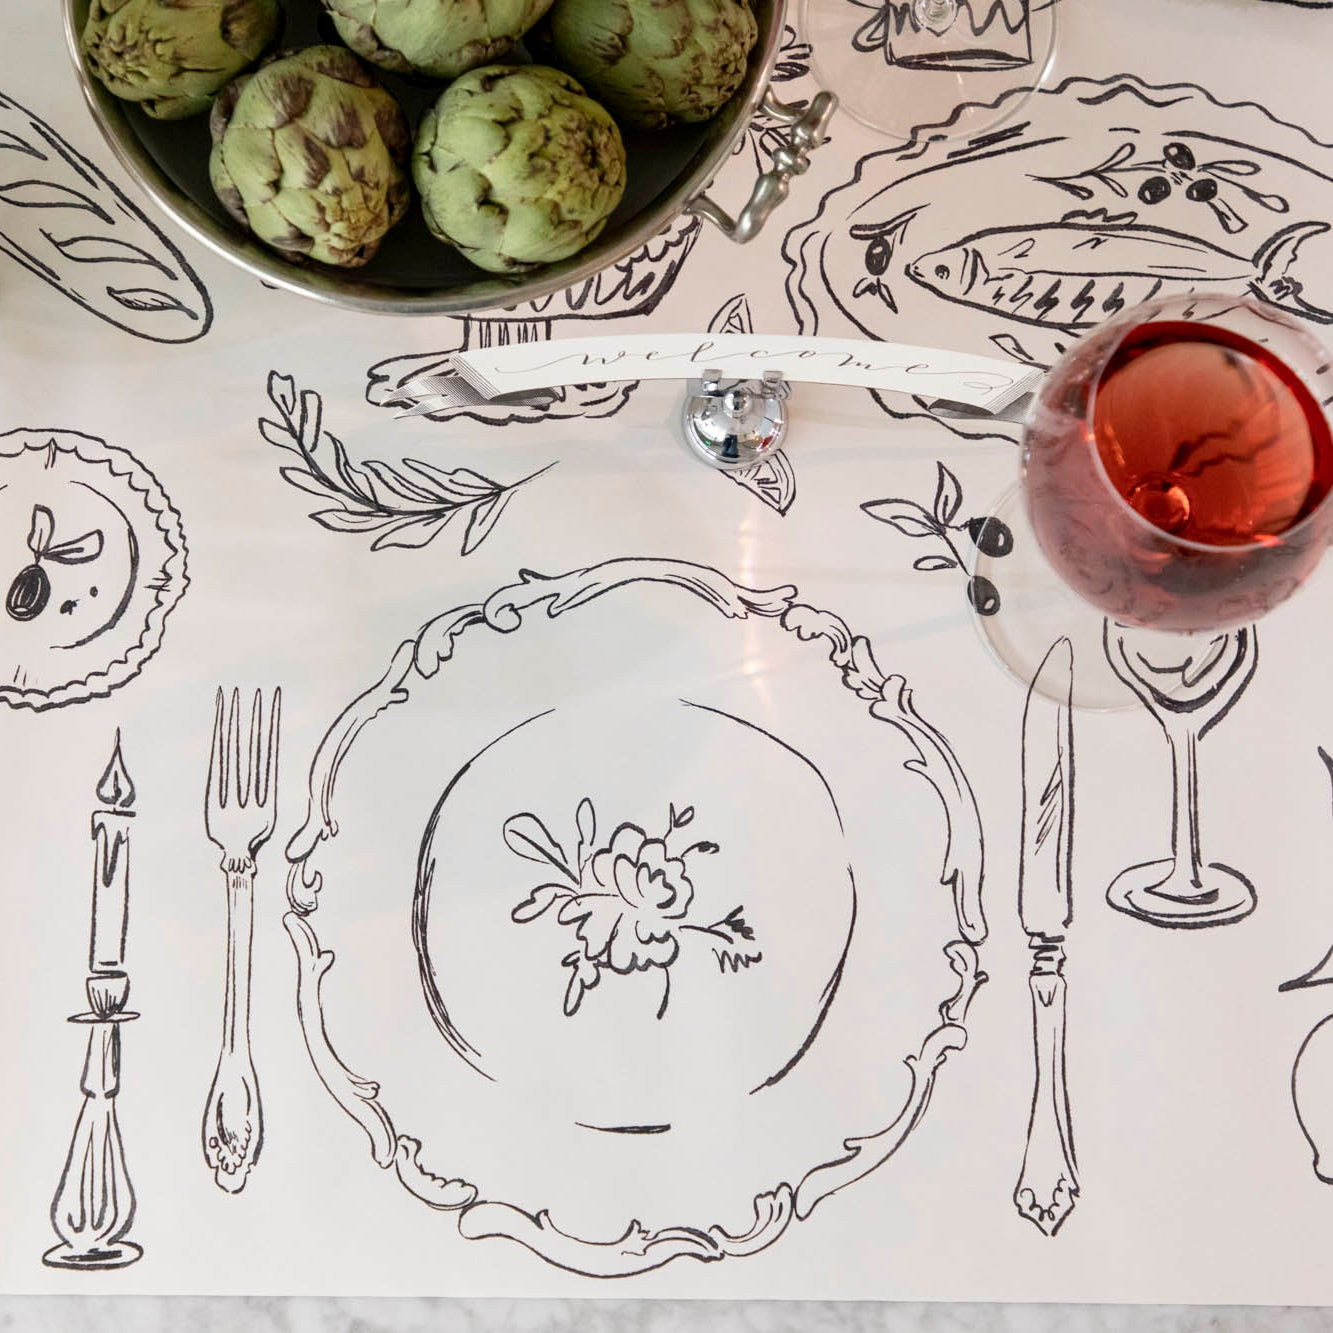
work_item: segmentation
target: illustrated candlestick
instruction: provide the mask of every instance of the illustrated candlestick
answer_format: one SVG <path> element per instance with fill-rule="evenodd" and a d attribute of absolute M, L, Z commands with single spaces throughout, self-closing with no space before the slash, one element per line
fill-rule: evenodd
<path fill-rule="evenodd" d="M 122 968 L 128 917 L 129 826 L 134 814 L 135 789 L 125 767 L 118 732 L 113 753 L 95 789 L 99 803 L 92 816 L 92 836 L 95 846 L 89 977 L 86 982 L 88 1010 L 68 1020 L 89 1026 L 87 1050 L 80 1084 L 84 1099 L 51 1209 L 51 1222 L 61 1242 L 43 1254 L 43 1262 L 50 1267 L 97 1270 L 124 1267 L 142 1256 L 141 1246 L 124 1239 L 133 1221 L 136 1199 L 126 1166 L 115 1104 L 120 1085 L 121 1025 L 139 1016 L 127 1010 L 130 978 Z"/>

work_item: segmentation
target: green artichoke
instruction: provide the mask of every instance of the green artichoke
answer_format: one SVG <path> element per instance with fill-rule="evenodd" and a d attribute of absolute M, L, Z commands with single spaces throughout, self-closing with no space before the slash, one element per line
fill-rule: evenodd
<path fill-rule="evenodd" d="M 213 188 L 226 209 L 263 242 L 291 258 L 306 257 L 338 267 L 359 267 L 373 257 L 384 235 L 406 213 L 411 195 L 407 173 L 411 138 L 405 116 L 395 100 L 352 53 L 341 47 L 315 46 L 272 61 L 228 85 L 218 94 L 209 123 L 213 142 L 209 171 Z"/>
<path fill-rule="evenodd" d="M 587 96 L 575 78 L 547 66 L 500 66 L 478 68 L 456 79 L 424 116 L 417 131 L 412 170 L 428 227 L 435 237 L 452 245 L 481 268 L 500 273 L 518 272 L 574 255 L 598 235 L 623 195 L 626 179 L 625 151 L 617 125 L 605 109 Z"/>
<path fill-rule="evenodd" d="M 140 103 L 148 115 L 167 121 L 205 112 L 216 90 L 254 62 L 277 36 L 282 16 L 277 0 L 91 0 L 80 44 L 91 72 L 118 98 Z"/>
<path fill-rule="evenodd" d="M 673 123 L 706 121 L 732 97 L 742 82 L 758 32 L 756 20 L 746 0 L 555 0 L 547 22 L 556 60 L 582 81 L 591 93 L 627 125 L 654 130 Z"/>
<path fill-rule="evenodd" d="M 379 67 L 399 73 L 419 73 L 445 80 L 504 56 L 548 10 L 551 0 L 322 0 L 343 40 L 356 52 Z"/>

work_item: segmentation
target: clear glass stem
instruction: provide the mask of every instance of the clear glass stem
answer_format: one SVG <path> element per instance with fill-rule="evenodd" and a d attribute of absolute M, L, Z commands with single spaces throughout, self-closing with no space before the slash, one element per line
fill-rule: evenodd
<path fill-rule="evenodd" d="M 958 10 L 957 0 L 914 0 L 913 13 L 918 26 L 939 33 L 951 26 L 956 19 Z"/>

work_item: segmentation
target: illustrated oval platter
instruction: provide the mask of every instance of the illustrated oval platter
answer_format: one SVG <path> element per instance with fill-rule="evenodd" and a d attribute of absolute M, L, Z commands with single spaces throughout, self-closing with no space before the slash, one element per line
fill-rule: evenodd
<path fill-rule="evenodd" d="M 1253 103 L 1226 104 L 1192 84 L 1151 85 L 1129 74 L 1100 79 L 1073 77 L 1037 92 L 1012 125 L 959 145 L 924 125 L 904 148 L 870 153 L 858 161 L 854 177 L 824 194 L 814 216 L 793 228 L 784 239 L 788 298 L 802 333 L 910 342 L 924 326 L 940 344 L 1048 367 L 1082 332 L 1119 310 L 1159 294 L 1237 292 L 1320 327 L 1333 322 L 1333 147 Z M 945 422 L 959 434 L 1015 437 L 1019 428 L 959 416 Z M 904 412 L 902 401 L 880 400 L 893 415 L 929 415 L 925 400 Z"/>
<path fill-rule="evenodd" d="M 877 666 L 870 646 L 834 614 L 803 604 L 796 588 L 746 589 L 709 567 L 661 559 L 622 559 L 548 578 L 528 571 L 484 601 L 447 610 L 397 647 L 384 675 L 332 723 L 310 766 L 308 817 L 288 845 L 288 930 L 300 962 L 297 1008 L 314 1066 L 330 1095 L 369 1135 L 372 1160 L 469 1238 L 506 1237 L 570 1272 L 624 1277 L 684 1256 L 706 1261 L 763 1250 L 825 1198 L 885 1163 L 920 1120 L 945 1057 L 965 1043 L 967 1009 L 981 980 L 983 845 L 975 798 L 947 738 L 918 712 L 906 682 Z"/>

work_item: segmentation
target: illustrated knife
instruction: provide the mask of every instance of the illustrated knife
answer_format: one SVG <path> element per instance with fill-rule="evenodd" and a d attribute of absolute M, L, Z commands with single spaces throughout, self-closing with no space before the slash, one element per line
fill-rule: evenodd
<path fill-rule="evenodd" d="M 1074 764 L 1072 716 L 1073 648 L 1068 638 L 1060 638 L 1050 648 L 1030 686 L 1025 705 L 1022 732 L 1022 823 L 1018 897 L 1019 916 L 1033 955 L 1030 977 L 1035 1061 L 1035 1080 L 1023 1165 L 1013 1196 L 1017 1210 L 1048 1236 L 1054 1236 L 1074 1207 L 1079 1192 L 1065 1069 L 1066 995 L 1064 940 L 1072 917 L 1071 877 L 1074 800 Z"/>

